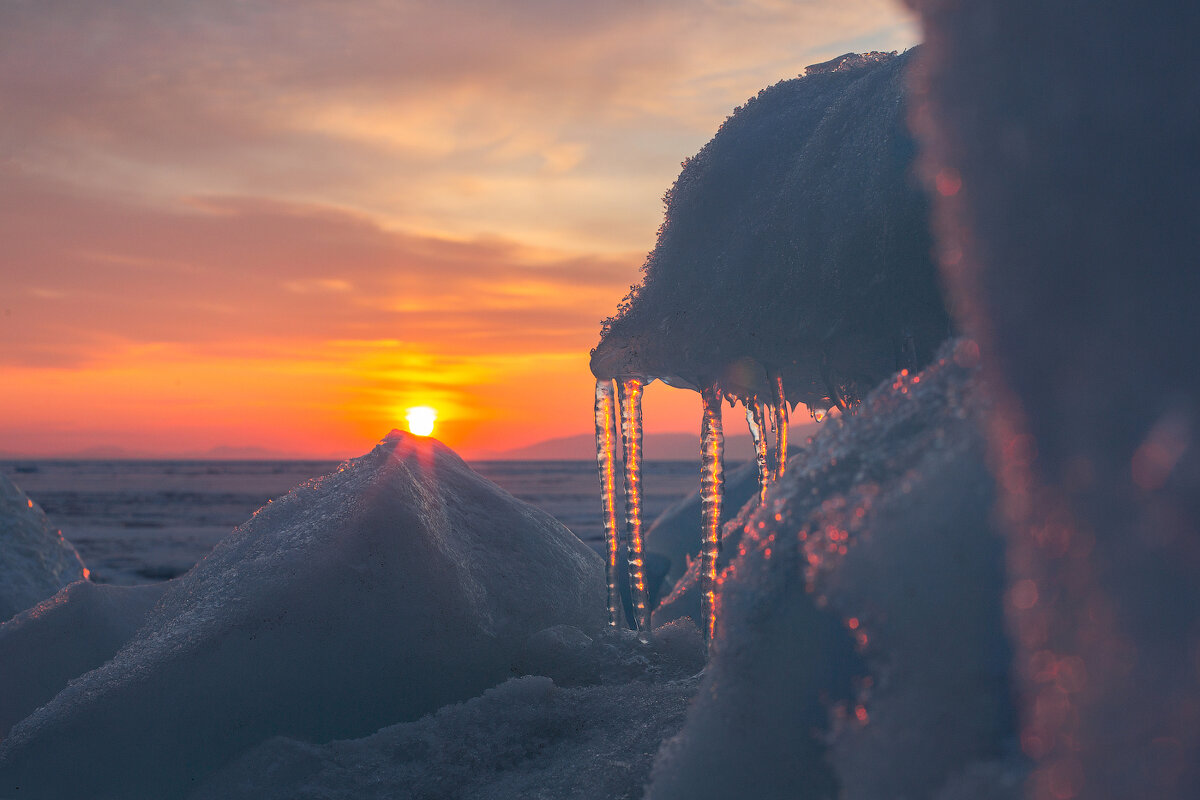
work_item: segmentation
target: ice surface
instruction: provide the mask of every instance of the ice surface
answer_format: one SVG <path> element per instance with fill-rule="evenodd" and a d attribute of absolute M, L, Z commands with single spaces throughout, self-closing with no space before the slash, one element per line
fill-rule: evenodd
<path fill-rule="evenodd" d="M 7 478 L 0 474 L 0 623 L 53 595 L 68 584 L 85 577 L 86 571 L 78 554 L 59 532 L 50 527 L 41 508 Z"/>
<path fill-rule="evenodd" d="M 974 372 L 955 363 L 953 345 L 923 375 L 886 384 L 870 396 L 858 415 L 827 425 L 769 489 L 766 506 L 747 505 L 736 522 L 726 526 L 717 630 L 710 663 L 683 732 L 662 748 L 649 798 L 809 798 L 952 797 L 988 777 L 990 796 L 1015 797 L 1021 773 L 1010 688 L 1010 654 L 1003 622 L 1004 546 L 991 521 L 993 490 L 976 424 L 982 406 Z"/>
<path fill-rule="evenodd" d="M 0 626 L 0 728 L 1 741 L 12 726 L 58 694 L 69 681 L 105 663 L 134 635 L 167 587 L 166 582 L 128 588 L 79 580 L 55 595 Z"/>
<path fill-rule="evenodd" d="M 186 575 L 173 582 L 141 630 L 110 662 L 76 680 L 49 703 L 15 726 L 0 748 L 0 797 L 21 787 L 21 797 L 172 797 L 247 747 L 277 734 L 319 741 L 371 733 L 383 725 L 412 720 L 445 704 L 467 699 L 515 674 L 513 664 L 529 634 L 555 624 L 569 624 L 589 632 L 605 625 L 603 560 L 547 515 L 516 500 L 482 478 L 440 443 L 393 432 L 372 452 L 264 507 Z"/>

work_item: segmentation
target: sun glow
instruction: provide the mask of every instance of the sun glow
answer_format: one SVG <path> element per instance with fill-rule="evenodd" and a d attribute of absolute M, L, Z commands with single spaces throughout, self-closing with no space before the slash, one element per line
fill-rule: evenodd
<path fill-rule="evenodd" d="M 406 417 L 409 431 L 413 434 L 419 436 L 429 436 L 433 431 L 438 412 L 430 407 L 422 406 L 407 408 Z"/>

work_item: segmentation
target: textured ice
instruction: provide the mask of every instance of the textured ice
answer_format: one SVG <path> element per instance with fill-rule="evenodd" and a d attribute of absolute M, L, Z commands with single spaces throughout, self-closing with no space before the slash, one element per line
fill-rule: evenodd
<path fill-rule="evenodd" d="M 954 796 L 977 775 L 988 775 L 990 796 L 1014 797 L 1021 776 L 1010 687 L 1010 655 L 1003 622 L 1004 546 L 991 521 L 993 487 L 976 425 L 982 406 L 974 370 L 955 362 L 956 347 L 971 352 L 969 343 L 955 342 L 921 376 L 897 378 L 871 394 L 858 415 L 827 425 L 769 489 L 766 506 L 747 505 L 736 522 L 726 525 L 718 625 L 709 666 L 683 732 L 663 747 L 649 798 L 847 798 Z"/>
<path fill-rule="evenodd" d="M 50 528 L 43 510 L 7 478 L 0 474 L 0 623 L 53 595 L 68 584 L 85 577 L 84 565 L 76 551 L 63 537 L 60 531 Z"/>
<path fill-rule="evenodd" d="M 666 199 L 666 218 L 644 267 L 644 280 L 623 302 L 616 317 L 607 321 L 590 365 L 598 378 L 635 375 L 668 378 L 672 385 L 696 388 L 718 382 L 723 391 L 742 397 L 775 398 L 774 375 L 782 375 L 789 402 L 824 409 L 834 406 L 833 391 L 861 396 L 896 368 L 906 346 L 927 360 L 947 333 L 947 319 L 931 254 L 927 199 L 910 176 L 916 148 L 906 128 L 906 72 L 912 53 L 845 56 L 802 77 L 770 86 L 733 113 L 699 153 L 687 161 Z"/>
<path fill-rule="evenodd" d="M 111 586 L 80 579 L 53 597 L 22 613 L 0 626 L 0 728 L 0 739 L 4 738 L 12 726 L 58 694 L 69 681 L 105 663 L 128 641 L 145 620 L 150 610 L 168 587 L 167 582 L 133 587 Z"/>
<path fill-rule="evenodd" d="M 394 432 L 370 453 L 264 507 L 191 571 L 170 586 L 140 632 L 109 662 L 80 678 L 12 730 L 0 749 L 0 797 L 20 789 L 22 797 L 172 797 L 244 749 L 277 734 L 318 741 L 369 734 L 383 725 L 412 720 L 449 703 L 465 700 L 517 673 L 514 662 L 530 633 L 564 623 L 589 631 L 605 625 L 603 561 L 548 515 L 515 499 L 475 473 L 442 444 Z"/>

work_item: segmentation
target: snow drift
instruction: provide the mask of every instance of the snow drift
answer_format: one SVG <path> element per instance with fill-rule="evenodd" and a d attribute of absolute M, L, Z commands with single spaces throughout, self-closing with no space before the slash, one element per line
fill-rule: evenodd
<path fill-rule="evenodd" d="M 68 584 L 85 577 L 86 571 L 78 554 L 57 530 L 51 529 L 42 509 L 6 477 L 0 475 L 0 623 L 53 595 Z"/>
<path fill-rule="evenodd" d="M 16 727 L 0 747 L 0 795 L 31 797 L 77 796 L 123 798 L 178 796 L 213 769 L 253 744 L 278 734 L 316 741 L 366 734 L 474 696 L 518 672 L 513 663 L 530 633 L 561 623 L 592 631 L 605 622 L 602 560 L 557 522 L 480 477 L 442 444 L 394 432 L 368 454 L 262 508 L 189 573 L 172 582 L 142 629 L 111 661 L 81 677 Z"/>
<path fill-rule="evenodd" d="M 871 394 L 857 415 L 826 426 L 770 489 L 765 506 L 753 502 L 726 528 L 717 631 L 706 673 L 682 734 L 662 748 L 649 797 L 654 800 L 748 796 L 758 798 L 1015 797 L 1022 773 L 1017 751 L 1002 598 L 1005 572 L 1002 540 L 990 520 L 994 492 L 977 423 L 986 407 L 976 380 L 974 343 L 959 340 L 942 349 L 940 358 L 918 377 L 898 377 Z M 696 592 L 694 569 L 677 588 L 668 608 Z"/>

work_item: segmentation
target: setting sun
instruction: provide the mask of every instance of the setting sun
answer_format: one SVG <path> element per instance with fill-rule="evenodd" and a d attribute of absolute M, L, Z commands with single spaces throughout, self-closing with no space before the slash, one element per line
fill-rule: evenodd
<path fill-rule="evenodd" d="M 409 408 L 406 413 L 406 417 L 409 431 L 415 435 L 422 436 L 429 436 L 433 431 L 435 422 L 437 418 L 437 411 L 431 407 L 423 406 Z"/>

